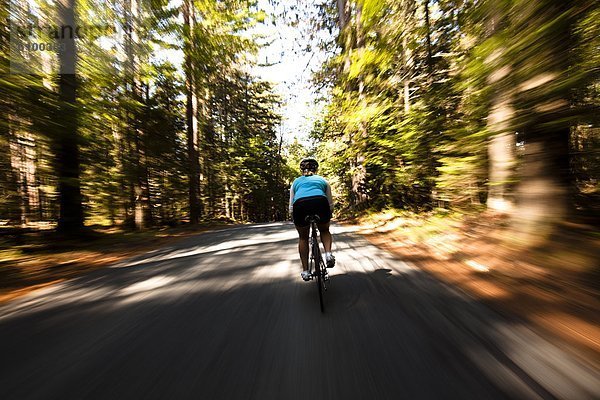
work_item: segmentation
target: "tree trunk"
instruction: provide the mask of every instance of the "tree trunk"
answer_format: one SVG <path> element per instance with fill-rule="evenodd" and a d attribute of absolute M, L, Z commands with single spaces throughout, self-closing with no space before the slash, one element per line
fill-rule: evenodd
<path fill-rule="evenodd" d="M 112 129 L 113 139 L 115 143 L 116 151 L 116 159 L 115 163 L 117 171 L 120 171 L 118 182 L 118 189 L 113 195 L 114 199 L 110 199 L 114 206 L 114 207 L 118 207 L 118 212 L 114 213 L 119 217 L 121 223 L 125 224 L 130 219 L 129 212 L 129 204 L 130 204 L 127 193 L 128 193 L 128 182 L 125 171 L 126 167 L 125 162 L 127 151 L 127 144 L 125 139 L 117 127 L 113 126 Z"/>
<path fill-rule="evenodd" d="M 489 184 L 487 204 L 488 208 L 497 212 L 510 212 L 513 206 L 512 196 L 509 189 L 510 181 L 513 177 L 513 170 L 515 162 L 515 135 L 511 132 L 507 132 L 498 134 L 492 137 L 488 145 L 489 171 Z"/>
<path fill-rule="evenodd" d="M 570 122 L 568 118 L 571 112 L 569 99 L 573 88 L 572 78 L 569 77 L 570 55 L 572 48 L 572 28 L 576 26 L 578 15 L 574 5 L 567 2 L 556 2 L 554 7 L 548 7 L 547 3 L 531 0 L 528 5 L 516 10 L 515 18 L 521 23 L 525 34 L 529 34 L 535 38 L 537 52 L 535 58 L 529 58 L 518 66 L 528 73 L 529 78 L 518 86 L 519 98 L 530 106 L 520 112 L 526 113 L 525 138 L 525 149 L 520 168 L 520 180 L 517 192 L 517 209 L 514 215 L 514 224 L 518 231 L 526 236 L 524 240 L 531 242 L 543 240 L 562 222 L 566 219 L 571 210 L 570 196 L 572 188 L 569 155 Z M 523 20 L 518 20 L 533 10 L 533 15 Z"/>
<path fill-rule="evenodd" d="M 1 205 L 1 211 L 5 218 L 9 219 L 9 224 L 16 224 L 20 222 L 19 199 L 18 171 L 17 167 L 18 159 L 18 155 L 16 152 L 16 145 L 11 131 L 11 127 L 9 112 L 8 111 L 0 113 L 0 180 L 0 194 L 4 200 Z M 0 107 L 7 106 L 6 104 L 0 104 Z"/>
<path fill-rule="evenodd" d="M 150 198 L 148 178 L 148 171 L 144 146 L 143 141 L 143 137 L 144 133 L 138 128 L 134 128 L 135 140 L 135 172 L 134 193 L 135 197 L 134 204 L 134 219 L 136 229 L 143 230 L 152 223 L 150 204 Z"/>
<path fill-rule="evenodd" d="M 348 23 L 350 15 L 349 5 L 347 1 L 348 0 L 337 0 L 338 21 L 338 25 L 341 33 L 344 30 Z"/>
<path fill-rule="evenodd" d="M 188 155 L 188 174 L 189 216 L 191 224 L 197 224 L 201 216 L 200 191 L 200 172 L 199 153 L 198 149 L 199 143 L 197 114 L 198 112 L 198 103 L 195 80 L 195 70 L 192 58 L 194 22 L 195 22 L 194 7 L 192 0 L 184 0 L 183 5 L 183 10 L 185 42 L 185 66 L 186 110 L 187 139 Z"/>
<path fill-rule="evenodd" d="M 402 76 L 401 78 L 403 86 L 403 90 L 402 92 L 404 112 L 406 115 L 410 110 L 411 106 L 410 91 L 410 87 L 413 70 L 413 60 L 412 51 L 409 44 L 410 28 L 413 25 L 415 8 L 414 0 L 403 1 L 400 9 L 403 16 L 403 21 L 404 29 L 402 29 L 401 37 L 402 53 L 402 71 L 401 69 Z"/>
<path fill-rule="evenodd" d="M 59 112 L 61 126 L 54 136 L 55 167 L 58 180 L 58 185 L 60 212 L 58 222 L 58 232 L 69 235 L 76 234 L 83 226 L 83 219 L 82 199 L 80 185 L 79 138 L 78 136 L 77 102 L 76 52 L 76 47 L 74 39 L 66 28 L 64 37 L 58 38 L 59 46 L 65 50 L 59 53 L 59 63 L 60 67 L 58 85 L 60 103 Z M 59 26 L 75 28 L 75 0 L 59 0 L 58 4 Z"/>
<path fill-rule="evenodd" d="M 205 211 L 204 215 L 209 219 L 215 217 L 216 185 L 215 166 L 213 163 L 217 163 L 216 151 L 214 123 L 212 116 L 211 103 L 211 92 L 208 86 L 204 90 L 204 94 L 201 98 L 201 105 L 199 108 L 201 112 L 202 122 L 200 125 L 202 128 L 202 139 L 200 147 L 202 148 L 202 159 L 211 161 L 209 162 L 201 162 L 200 164 L 205 183 L 201 188 L 201 192 L 205 195 L 204 203 Z"/>
<path fill-rule="evenodd" d="M 231 207 L 231 196 L 228 181 L 229 179 L 227 175 L 226 177 L 225 190 L 224 205 L 225 213 L 226 217 L 230 219 L 232 218 Z"/>
<path fill-rule="evenodd" d="M 489 184 L 487 205 L 489 209 L 499 212 L 510 212 L 513 206 L 512 195 L 509 188 L 510 182 L 514 177 L 515 153 L 516 146 L 514 133 L 510 128 L 510 122 L 514 113 L 509 95 L 502 93 L 493 97 L 490 113 L 488 117 L 488 130 L 494 133 L 488 144 L 489 176 Z"/>
<path fill-rule="evenodd" d="M 243 195 L 240 199 L 240 220 L 242 221 L 246 221 L 245 214 L 246 210 L 244 197 Z"/>
<path fill-rule="evenodd" d="M 535 237 L 542 239 L 548 236 L 557 224 L 564 220 L 568 212 L 568 181 L 565 177 L 569 174 L 568 159 L 568 141 L 569 129 L 551 131 L 542 135 L 537 135 L 527 140 L 522 164 L 520 168 L 520 181 L 517 193 L 517 208 L 514 214 L 514 224 L 518 231 L 524 234 L 529 239 Z"/>
<path fill-rule="evenodd" d="M 365 191 L 366 169 L 364 165 L 365 159 L 362 152 L 366 143 L 368 135 L 367 121 L 361 120 L 359 124 L 359 136 L 356 141 L 360 149 L 357 155 L 351 163 L 351 168 L 353 172 L 352 177 L 352 198 L 354 202 L 353 206 L 361 207 L 368 201 L 368 197 Z M 363 51 L 365 46 L 362 25 L 362 6 L 358 3 L 355 17 L 356 39 L 356 48 L 359 53 Z M 361 73 L 358 77 L 358 95 L 359 101 L 363 107 L 367 107 L 366 100 L 364 78 Z"/>
<path fill-rule="evenodd" d="M 139 119 L 140 113 L 138 109 L 134 107 L 129 116 L 130 140 L 133 142 L 131 147 L 133 163 L 132 172 L 132 196 L 133 222 L 137 230 L 143 230 L 151 223 L 150 194 L 148 180 L 148 173 L 145 144 L 145 133 L 141 127 Z M 130 91 L 129 95 L 138 104 L 144 103 L 142 87 L 139 78 L 139 70 L 140 58 L 138 53 L 139 49 L 139 39 L 138 32 L 141 13 L 141 5 L 139 0 L 126 0 L 126 46 Z"/>
<path fill-rule="evenodd" d="M 513 205 L 512 193 L 510 191 L 510 181 L 514 179 L 515 153 L 516 147 L 513 123 L 514 111 L 513 107 L 514 83 L 510 78 L 513 71 L 509 60 L 506 60 L 506 47 L 500 47 L 485 60 L 491 71 L 487 79 L 487 84 L 494 88 L 487 120 L 487 128 L 491 135 L 488 145 L 488 190 L 487 207 L 492 210 L 503 213 L 511 212 Z M 498 4 L 488 22 L 488 35 L 498 34 L 503 21 L 505 12 Z"/>
<path fill-rule="evenodd" d="M 338 21 L 340 44 L 342 47 L 342 51 L 344 54 L 344 74 L 349 72 L 351 62 L 350 55 L 353 45 L 353 41 L 352 32 L 346 27 L 350 24 L 351 12 L 348 0 L 337 0 Z"/>
<path fill-rule="evenodd" d="M 405 79 L 403 85 L 404 87 L 403 96 L 404 112 L 407 114 L 410 110 L 410 81 L 407 79 Z"/>
<path fill-rule="evenodd" d="M 426 32 L 427 54 L 427 58 L 426 59 L 429 76 L 433 71 L 433 59 L 432 55 L 431 36 L 430 20 L 429 13 L 429 0 L 426 0 L 424 3 L 425 18 Z M 431 80 L 431 75 L 430 77 Z"/>
<path fill-rule="evenodd" d="M 20 137 L 16 132 L 12 132 L 11 135 L 9 154 L 10 152 L 10 166 L 14 174 L 15 190 L 19 210 L 18 214 L 19 216 L 18 220 L 21 226 L 24 227 L 30 222 L 30 208 L 28 192 L 28 175 L 26 169 L 26 154 L 27 150 L 24 144 L 24 138 Z"/>
<path fill-rule="evenodd" d="M 22 152 L 24 183 L 25 195 L 27 199 L 28 209 L 28 219 L 30 222 L 35 220 L 39 221 L 40 219 L 39 215 L 40 207 L 38 186 L 37 159 L 37 144 L 35 138 L 31 133 L 27 132 L 22 137 Z"/>

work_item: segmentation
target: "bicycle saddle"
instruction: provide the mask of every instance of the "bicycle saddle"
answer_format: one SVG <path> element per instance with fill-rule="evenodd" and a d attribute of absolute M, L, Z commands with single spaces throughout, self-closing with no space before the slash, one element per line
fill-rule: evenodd
<path fill-rule="evenodd" d="M 320 217 L 317 215 L 307 215 L 305 219 L 306 222 L 314 222 L 318 223 L 320 221 Z"/>

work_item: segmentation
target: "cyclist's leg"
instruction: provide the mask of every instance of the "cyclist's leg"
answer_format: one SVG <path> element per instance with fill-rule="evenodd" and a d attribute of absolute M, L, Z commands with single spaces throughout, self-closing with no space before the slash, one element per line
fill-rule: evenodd
<path fill-rule="evenodd" d="M 331 253 L 332 241 L 332 237 L 329 228 L 330 223 L 329 222 L 321 224 L 317 224 L 320 233 L 322 244 L 323 242 L 324 249 L 326 253 Z"/>
<path fill-rule="evenodd" d="M 303 227 L 295 225 L 299 235 L 299 243 L 298 248 L 303 270 L 304 271 L 308 270 L 309 238 L 309 231 L 310 227 L 308 226 Z"/>
<path fill-rule="evenodd" d="M 320 233 L 321 239 L 326 255 L 331 255 L 332 237 L 329 228 L 330 224 L 330 220 L 332 216 L 329 204 L 325 196 L 318 199 L 315 211 L 319 217 L 320 221 L 317 225 Z"/>

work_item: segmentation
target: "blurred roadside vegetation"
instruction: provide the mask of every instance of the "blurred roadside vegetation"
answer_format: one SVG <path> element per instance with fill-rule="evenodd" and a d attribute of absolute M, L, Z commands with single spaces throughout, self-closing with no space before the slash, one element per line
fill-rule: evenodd
<path fill-rule="evenodd" d="M 335 33 L 319 43 L 331 53 L 327 62 L 314 78 L 315 84 L 328 90 L 327 106 L 313 130 L 314 151 L 322 161 L 322 170 L 334 185 L 341 217 L 392 208 L 426 213 L 439 208 L 467 212 L 488 210 L 509 216 L 516 237 L 534 242 L 549 237 L 567 221 L 596 227 L 600 226 L 600 74 L 600 3 L 591 1 L 513 0 L 506 1 L 348 0 L 324 3 L 312 26 Z"/>
<path fill-rule="evenodd" d="M 407 250 L 421 246 L 442 259 L 456 257 L 462 252 L 482 251 L 479 255 L 494 263 L 501 271 L 504 263 L 509 271 L 515 263 L 527 263 L 544 269 L 573 273 L 580 282 L 600 290 L 600 269 L 596 263 L 598 250 L 600 246 L 600 233 L 592 226 L 566 222 L 557 227 L 551 235 L 534 244 L 530 241 L 520 240 L 515 234 L 510 216 L 493 212 L 481 210 L 468 211 L 464 210 L 451 210 L 438 208 L 427 212 L 417 212 L 394 209 L 388 209 L 377 212 L 368 212 L 343 222 L 359 225 L 362 233 L 368 235 L 393 235 Z"/>
<path fill-rule="evenodd" d="M 194 1 L 125 1 L 67 0 L 63 2 L 16 0 L 0 4 L 0 228 L 55 229 L 63 236 L 78 236 L 85 227 L 99 225 L 138 230 L 215 220 L 262 221 L 285 219 L 287 211 L 286 198 L 287 174 L 279 129 L 281 99 L 274 93 L 272 84 L 255 76 L 256 50 L 265 39 L 254 31 L 256 25 L 269 22 L 254 1 Z M 73 41 L 60 39 L 76 28 L 82 28 L 73 51 L 28 51 L 18 46 L 43 44 L 70 45 Z"/>

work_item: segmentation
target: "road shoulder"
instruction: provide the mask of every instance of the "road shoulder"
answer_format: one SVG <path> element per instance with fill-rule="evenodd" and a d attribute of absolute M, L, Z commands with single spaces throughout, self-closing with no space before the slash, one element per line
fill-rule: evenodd
<path fill-rule="evenodd" d="M 507 245 L 501 240 L 502 230 L 498 224 L 482 223 L 467 220 L 437 232 L 429 228 L 426 234 L 415 234 L 414 225 L 424 223 L 397 216 L 380 217 L 376 220 L 358 220 L 357 231 L 375 245 L 410 263 L 452 286 L 481 301 L 506 317 L 524 321 L 549 340 L 567 348 L 592 368 L 600 369 L 600 293 L 594 283 L 589 281 L 588 271 L 576 266 L 565 266 L 564 261 L 547 262 L 539 256 L 539 249 L 528 251 L 522 248 L 515 254 L 516 248 Z"/>
<path fill-rule="evenodd" d="M 0 305 L 4 304 L 30 293 L 82 275 L 129 259 L 175 243 L 191 236 L 235 225 L 233 224 L 207 223 L 193 227 L 184 227 L 148 230 L 141 232 L 126 232 L 115 229 L 95 231 L 78 240 L 58 240 L 47 232 L 36 232 L 27 236 L 19 238 L 15 244 L 5 239 L 1 250 L 5 253 L 0 262 Z"/>

